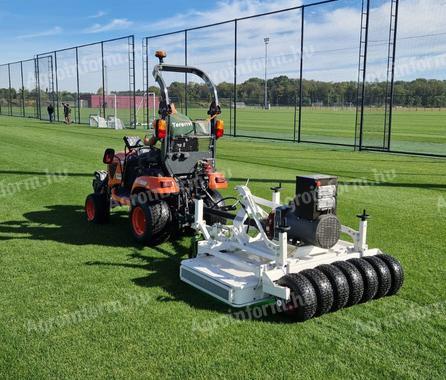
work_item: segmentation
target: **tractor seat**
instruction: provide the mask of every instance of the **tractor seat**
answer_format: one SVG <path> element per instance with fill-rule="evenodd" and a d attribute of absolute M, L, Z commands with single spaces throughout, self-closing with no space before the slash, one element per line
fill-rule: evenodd
<path fill-rule="evenodd" d="M 138 163 L 143 166 L 149 164 L 157 164 L 160 162 L 161 158 L 161 153 L 159 149 L 155 149 L 153 148 L 151 149 L 147 149 L 141 150 L 137 156 L 134 157 L 140 162 Z"/>
<path fill-rule="evenodd" d="M 161 153 L 159 149 L 150 149 L 140 149 L 137 154 L 135 154 L 128 156 L 124 176 L 124 187 L 130 188 L 133 184 L 137 177 L 144 174 L 146 168 L 147 169 L 154 165 L 158 165 L 161 160 Z"/>
<path fill-rule="evenodd" d="M 119 152 L 115 154 L 115 157 L 119 159 L 121 163 L 123 163 L 125 159 L 125 153 L 123 152 Z"/>

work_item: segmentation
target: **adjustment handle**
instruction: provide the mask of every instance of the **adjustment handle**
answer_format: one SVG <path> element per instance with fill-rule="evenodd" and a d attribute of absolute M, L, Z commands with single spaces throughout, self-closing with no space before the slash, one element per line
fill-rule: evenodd
<path fill-rule="evenodd" d="M 282 189 L 282 182 L 279 182 L 279 185 L 274 187 L 269 188 L 276 193 L 281 191 Z"/>
<path fill-rule="evenodd" d="M 367 221 L 370 217 L 370 215 L 366 213 L 366 210 L 364 209 L 362 214 L 356 215 L 360 220 L 361 218 L 361 221 Z"/>

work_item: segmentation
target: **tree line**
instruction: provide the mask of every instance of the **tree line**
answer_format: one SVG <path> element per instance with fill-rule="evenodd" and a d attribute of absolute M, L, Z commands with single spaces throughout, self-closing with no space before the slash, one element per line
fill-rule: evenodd
<path fill-rule="evenodd" d="M 409 107 L 422 107 L 431 108 L 446 107 L 446 80 L 417 79 L 412 81 L 396 81 L 394 88 L 394 106 Z M 357 83 L 353 81 L 337 82 L 328 82 L 304 79 L 302 83 L 302 102 L 304 106 L 356 106 L 357 100 Z M 271 106 L 293 106 L 299 101 L 300 89 L 300 81 L 286 76 L 279 76 L 267 81 L 268 93 L 268 101 Z M 252 106 L 264 105 L 265 81 L 258 78 L 252 78 L 236 85 L 237 101 Z M 365 105 L 371 107 L 379 107 L 384 104 L 387 91 L 387 82 L 368 82 L 366 86 Z M 20 102 L 22 95 L 27 99 L 36 99 L 38 90 L 20 90 L 4 88 L 0 88 L 0 103 L 6 105 L 10 98 L 14 104 Z M 189 82 L 187 90 L 188 103 L 208 103 L 209 92 L 205 84 Z M 169 91 L 171 98 L 180 103 L 185 103 L 185 86 L 183 82 L 172 82 L 169 87 Z M 234 87 L 232 83 L 223 82 L 217 85 L 218 91 L 223 104 L 234 100 Z M 76 101 L 77 93 L 68 91 L 59 91 L 59 99 Z M 147 90 L 159 95 L 159 87 L 152 86 Z M 111 94 L 129 95 L 129 91 L 112 91 Z M 41 99 L 49 100 L 49 93 L 41 91 Z M 136 95 L 143 95 L 144 91 L 138 90 Z M 95 93 L 103 93 L 101 88 Z M 81 96 L 88 95 L 82 91 Z"/>
<path fill-rule="evenodd" d="M 437 80 L 418 79 L 411 81 L 396 81 L 394 88 L 394 106 L 409 107 L 425 107 L 429 108 L 440 107 L 446 107 L 446 80 Z M 356 106 L 357 100 L 357 82 L 353 81 L 337 82 L 328 82 L 303 79 L 303 87 L 302 101 L 304 106 Z M 300 89 L 300 80 L 282 76 L 267 80 L 268 94 L 268 101 L 271 106 L 293 106 L 299 101 Z M 237 85 L 237 102 L 243 102 L 247 105 L 264 105 L 265 80 L 257 78 L 252 78 Z M 367 82 L 366 87 L 365 105 L 371 107 L 381 107 L 385 102 L 387 90 L 387 82 Z M 188 102 L 198 102 L 208 100 L 209 93 L 206 84 L 188 83 Z M 224 102 L 234 98 L 234 87 L 232 83 L 223 82 L 217 85 L 219 96 Z M 185 87 L 183 82 L 173 82 L 169 87 L 170 96 L 180 102 L 184 102 L 185 96 Z M 159 95 L 159 88 L 152 86 L 148 90 Z"/>

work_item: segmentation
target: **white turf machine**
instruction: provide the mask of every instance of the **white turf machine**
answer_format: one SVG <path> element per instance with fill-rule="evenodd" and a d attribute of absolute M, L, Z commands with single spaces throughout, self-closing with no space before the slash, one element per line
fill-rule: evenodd
<path fill-rule="evenodd" d="M 336 215 L 337 178 L 323 175 L 297 176 L 295 198 L 288 206 L 280 203 L 280 187 L 273 188 L 272 201 L 254 196 L 246 185 L 235 187 L 238 194 L 237 204 L 230 206 L 222 206 L 223 200 L 217 200 L 213 207 L 208 207 L 202 199 L 195 200 L 195 229 L 202 239 L 197 242 L 192 258 L 182 261 L 180 275 L 183 281 L 220 300 L 233 307 L 239 308 L 267 302 L 276 302 L 278 307 L 302 321 L 349 306 L 397 293 L 403 284 L 404 274 L 400 263 L 393 257 L 382 253 L 379 249 L 368 247 L 366 241 L 368 216 L 365 211 L 359 216 L 359 231 L 342 225 Z M 341 233 L 348 235 L 353 242 L 340 240 Z M 206 225 L 206 219 L 223 221 L 212 225 Z M 232 220 L 232 224 L 225 224 L 224 220 Z M 236 214 L 228 212 L 238 210 Z"/>

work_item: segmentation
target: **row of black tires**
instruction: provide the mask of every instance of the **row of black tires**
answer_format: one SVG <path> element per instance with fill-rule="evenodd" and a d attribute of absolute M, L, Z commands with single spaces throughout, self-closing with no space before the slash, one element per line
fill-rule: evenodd
<path fill-rule="evenodd" d="M 279 285 L 288 287 L 291 291 L 291 300 L 286 306 L 286 312 L 299 321 L 304 321 L 318 316 L 360 303 L 396 294 L 404 283 L 404 272 L 400 262 L 390 255 L 378 255 L 352 259 L 346 261 L 339 261 L 332 264 L 321 265 L 314 269 L 308 269 L 298 273 L 285 275 L 278 281 Z"/>

